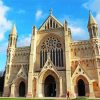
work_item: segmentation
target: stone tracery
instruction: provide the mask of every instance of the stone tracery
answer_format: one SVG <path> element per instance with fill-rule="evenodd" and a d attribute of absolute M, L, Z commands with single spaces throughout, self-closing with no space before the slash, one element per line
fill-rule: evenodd
<path fill-rule="evenodd" d="M 40 67 L 43 67 L 47 59 L 47 54 L 49 51 L 51 60 L 55 66 L 59 67 L 63 67 L 63 51 L 61 43 L 57 38 L 52 37 L 48 37 L 42 44 L 41 46 L 40 55 Z"/>

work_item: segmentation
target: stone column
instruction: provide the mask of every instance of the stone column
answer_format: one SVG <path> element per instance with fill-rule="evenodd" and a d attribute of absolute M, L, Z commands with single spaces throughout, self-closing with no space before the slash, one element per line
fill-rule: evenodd
<path fill-rule="evenodd" d="M 43 97 L 43 83 L 39 83 L 38 86 L 38 97 Z"/>
<path fill-rule="evenodd" d="M 59 96 L 61 97 L 63 95 L 62 86 L 62 78 L 60 76 L 60 92 Z"/>
<path fill-rule="evenodd" d="M 76 85 L 76 84 L 71 83 L 71 98 L 73 99 L 77 97 L 76 90 L 75 91 Z"/>
<path fill-rule="evenodd" d="M 89 87 L 90 93 L 89 94 L 89 98 L 95 98 L 94 89 L 93 91 L 93 86 L 92 81 L 90 84 L 89 82 Z"/>
<path fill-rule="evenodd" d="M 9 86 L 5 86 L 4 89 L 3 93 L 3 97 L 9 97 L 10 95 L 10 87 Z"/>
<path fill-rule="evenodd" d="M 33 80 L 32 75 L 33 75 L 32 72 L 29 72 L 28 75 L 28 87 L 27 98 L 33 97 L 32 90 L 33 85 L 32 87 L 33 83 L 32 78 Z"/>
<path fill-rule="evenodd" d="M 15 84 L 12 84 L 11 87 L 11 92 L 10 97 L 15 97 Z"/>

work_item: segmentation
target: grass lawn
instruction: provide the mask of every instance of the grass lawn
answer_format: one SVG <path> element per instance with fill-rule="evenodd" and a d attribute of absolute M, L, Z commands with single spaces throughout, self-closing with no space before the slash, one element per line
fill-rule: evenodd
<path fill-rule="evenodd" d="M 66 98 L 60 99 L 54 99 L 52 98 L 53 99 L 46 98 L 48 99 L 34 99 L 22 98 L 0 98 L 0 100 L 68 100 Z M 93 99 L 81 98 L 77 98 L 75 99 L 71 99 L 74 100 L 100 100 L 100 99 Z"/>
<path fill-rule="evenodd" d="M 56 100 L 54 99 L 34 99 L 22 98 L 0 98 L 0 100 Z"/>

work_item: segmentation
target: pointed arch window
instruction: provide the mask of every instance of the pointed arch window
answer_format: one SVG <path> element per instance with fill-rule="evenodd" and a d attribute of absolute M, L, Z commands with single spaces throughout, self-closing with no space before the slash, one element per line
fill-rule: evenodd
<path fill-rule="evenodd" d="M 53 28 L 55 28 L 55 22 L 53 22 Z"/>
<path fill-rule="evenodd" d="M 50 28 L 52 28 L 52 19 L 50 19 Z"/>
<path fill-rule="evenodd" d="M 40 67 L 42 68 L 47 60 L 47 55 L 48 51 L 50 54 L 50 58 L 53 63 L 56 67 L 64 67 L 63 60 L 63 51 L 61 43 L 57 38 L 52 37 L 48 37 L 42 44 L 41 46 L 40 53 Z"/>

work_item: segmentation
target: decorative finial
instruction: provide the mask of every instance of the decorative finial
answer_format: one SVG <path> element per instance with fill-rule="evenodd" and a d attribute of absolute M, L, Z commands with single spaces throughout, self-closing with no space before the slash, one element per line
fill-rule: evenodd
<path fill-rule="evenodd" d="M 50 10 L 50 15 L 52 15 L 52 7 Z"/>

